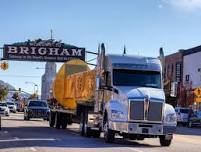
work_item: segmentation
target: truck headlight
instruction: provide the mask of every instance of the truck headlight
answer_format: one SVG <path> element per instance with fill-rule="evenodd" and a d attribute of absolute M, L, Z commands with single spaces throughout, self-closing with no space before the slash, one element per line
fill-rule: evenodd
<path fill-rule="evenodd" d="M 112 119 L 120 119 L 124 118 L 124 116 L 123 112 L 115 110 L 113 110 L 112 109 L 111 114 Z"/>
<path fill-rule="evenodd" d="M 170 113 L 172 114 L 167 114 L 165 117 L 165 122 L 170 123 L 176 123 L 177 121 L 176 114 L 174 113 Z"/>

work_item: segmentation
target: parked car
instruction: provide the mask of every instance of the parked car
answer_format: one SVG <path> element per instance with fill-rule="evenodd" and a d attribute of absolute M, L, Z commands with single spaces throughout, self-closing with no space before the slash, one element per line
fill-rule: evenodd
<path fill-rule="evenodd" d="M 192 117 L 189 118 L 188 128 L 189 126 L 190 128 L 196 126 L 201 126 L 201 110 L 197 111 Z"/>
<path fill-rule="evenodd" d="M 6 103 L 7 102 L 0 102 L 0 114 L 2 115 L 9 116 L 10 112 L 10 111 Z"/>
<path fill-rule="evenodd" d="M 24 120 L 28 120 L 32 118 L 43 118 L 45 120 L 49 120 L 49 114 L 50 110 L 48 106 L 46 101 L 40 100 L 31 100 L 30 102 L 29 100 L 27 107 L 25 107 L 24 112 Z"/>
<path fill-rule="evenodd" d="M 17 108 L 14 102 L 10 101 L 7 101 L 6 103 L 8 107 L 11 112 L 16 113 L 17 109 Z"/>
<path fill-rule="evenodd" d="M 189 112 L 189 108 L 180 107 L 176 107 L 175 109 L 177 117 L 177 122 L 178 126 L 179 124 L 186 125 L 188 124 Z"/>

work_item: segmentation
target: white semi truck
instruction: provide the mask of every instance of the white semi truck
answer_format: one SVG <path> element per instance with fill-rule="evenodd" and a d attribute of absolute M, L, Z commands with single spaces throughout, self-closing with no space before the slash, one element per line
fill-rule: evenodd
<path fill-rule="evenodd" d="M 113 142 L 116 134 L 132 140 L 142 140 L 145 138 L 159 138 L 161 146 L 170 146 L 176 127 L 176 116 L 174 108 L 170 105 L 165 103 L 165 96 L 163 88 L 162 75 L 162 68 L 160 60 L 158 58 L 135 56 L 125 55 L 113 55 L 111 54 L 105 55 L 105 48 L 103 43 L 97 58 L 97 65 L 94 70 L 90 70 L 85 62 L 76 60 L 67 62 L 62 66 L 55 79 L 53 85 L 53 99 L 50 103 L 51 108 L 50 119 L 50 126 L 58 128 L 66 128 L 67 124 L 74 122 L 80 123 L 80 131 L 81 135 L 89 137 L 92 136 L 99 137 L 101 132 L 103 132 L 105 141 L 109 143 Z"/>

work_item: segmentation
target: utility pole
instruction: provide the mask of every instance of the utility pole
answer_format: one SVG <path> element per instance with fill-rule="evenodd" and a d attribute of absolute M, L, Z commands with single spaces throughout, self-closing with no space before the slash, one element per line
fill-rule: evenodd
<path fill-rule="evenodd" d="M 51 40 L 53 40 L 53 30 L 51 28 L 50 32 L 51 36 Z"/>

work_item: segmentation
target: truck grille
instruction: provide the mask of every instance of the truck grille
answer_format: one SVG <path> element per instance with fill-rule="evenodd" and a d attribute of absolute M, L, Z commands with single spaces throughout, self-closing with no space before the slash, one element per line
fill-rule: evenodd
<path fill-rule="evenodd" d="M 31 113 L 32 115 L 38 117 L 42 116 L 46 116 L 46 114 L 45 110 L 39 109 L 33 109 Z"/>
<path fill-rule="evenodd" d="M 153 102 L 149 101 L 148 104 L 146 102 L 142 101 L 130 101 L 130 120 L 137 121 L 145 121 L 158 122 L 162 121 L 162 115 L 163 103 L 159 102 Z"/>

